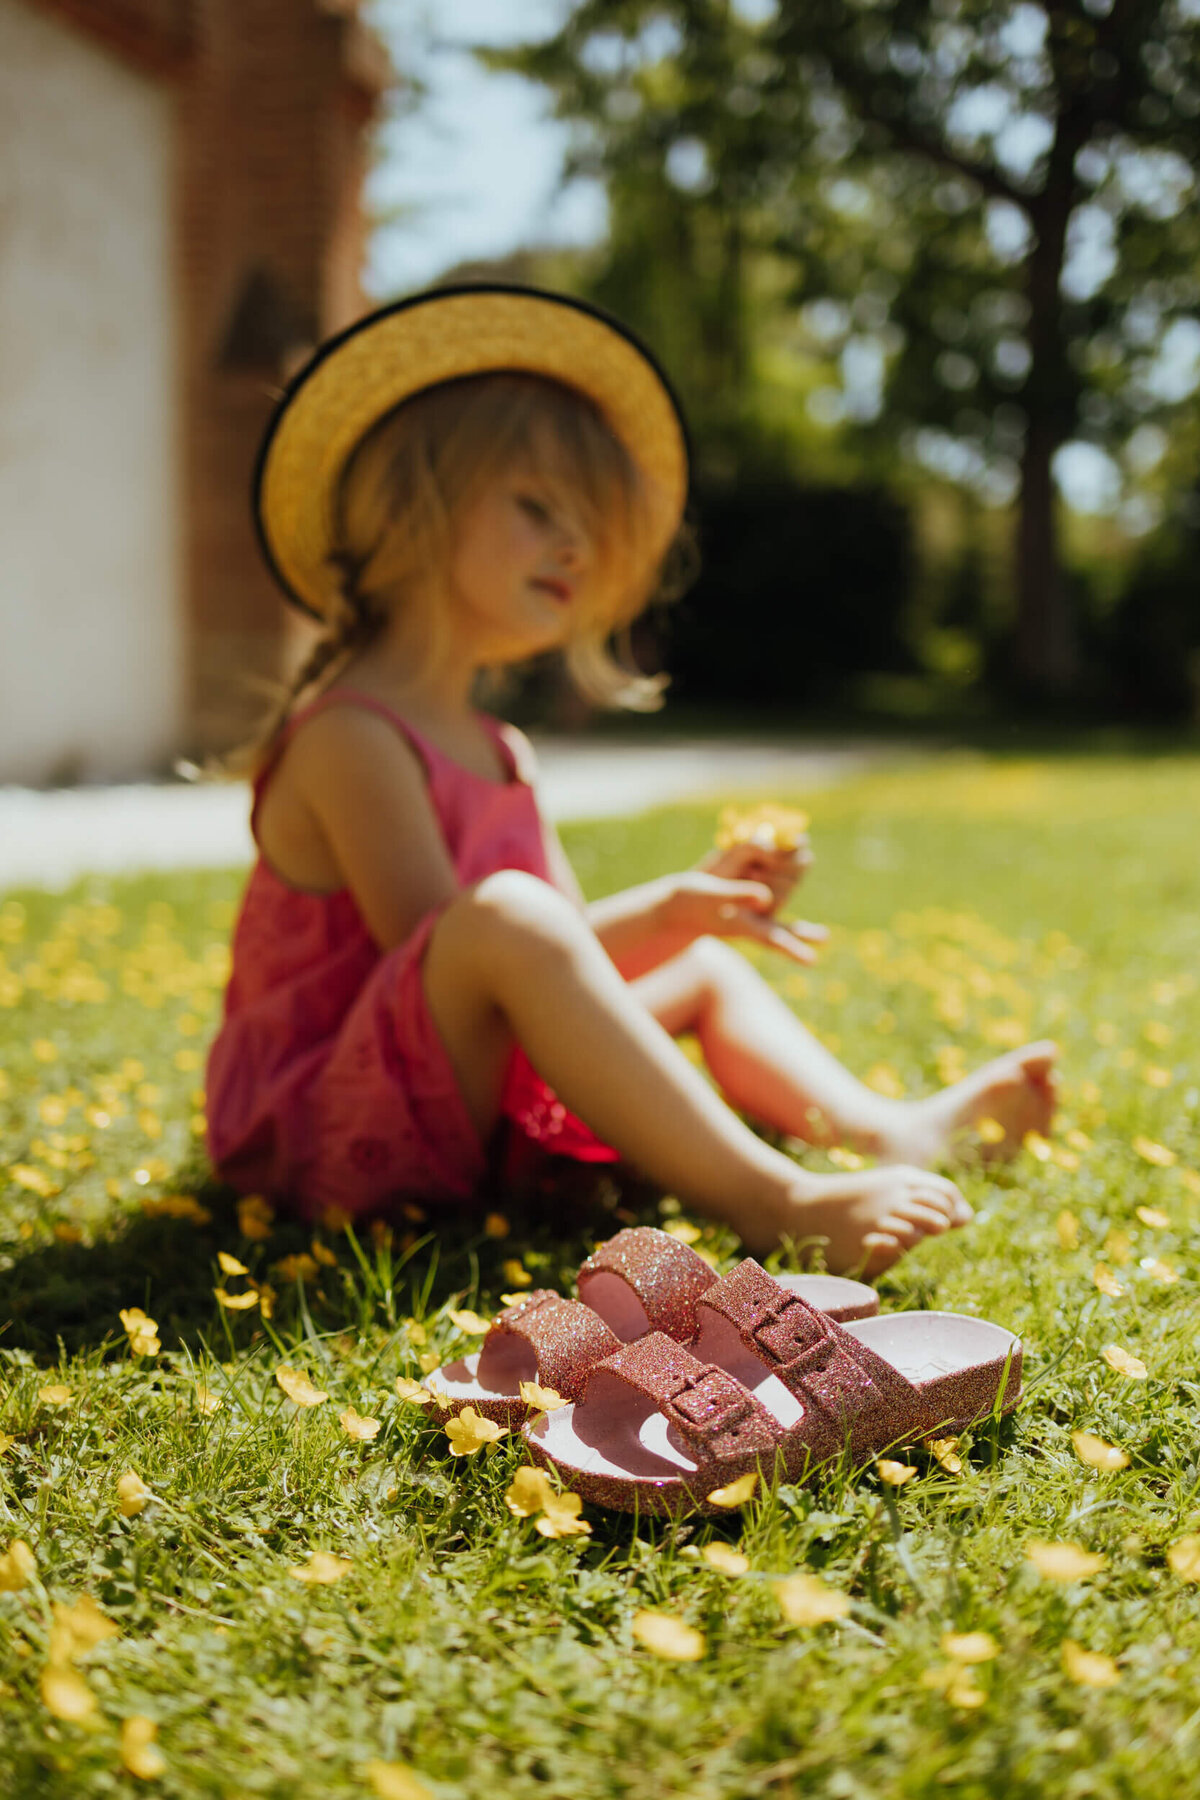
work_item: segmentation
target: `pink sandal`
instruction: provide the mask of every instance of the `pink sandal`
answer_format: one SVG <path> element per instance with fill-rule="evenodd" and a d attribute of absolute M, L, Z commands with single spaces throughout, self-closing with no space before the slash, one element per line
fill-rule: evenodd
<path fill-rule="evenodd" d="M 1004 1328 L 968 1316 L 937 1312 L 896 1314 L 840 1325 L 748 1260 L 708 1289 L 697 1303 L 700 1331 L 689 1349 L 654 1331 L 592 1366 L 580 1401 L 542 1416 L 522 1427 L 535 1462 L 553 1468 L 583 1499 L 614 1508 L 670 1516 L 685 1510 L 718 1511 L 707 1496 L 753 1469 L 769 1484 L 776 1475 L 800 1481 L 845 1449 L 856 1463 L 893 1445 L 960 1430 L 995 1410 L 1008 1413 L 1020 1400 L 1021 1340 Z"/>
<path fill-rule="evenodd" d="M 714 1271 L 694 1250 L 669 1234 L 648 1226 L 623 1230 L 602 1245 L 581 1266 L 578 1277 L 579 1300 L 567 1300 L 548 1290 L 533 1290 L 495 1317 L 480 1351 L 434 1369 L 423 1380 L 434 1395 L 434 1415 L 449 1416 L 470 1404 L 483 1416 L 511 1426 L 524 1420 L 529 1409 L 520 1395 L 521 1382 L 534 1381 L 572 1401 L 582 1400 L 584 1381 L 592 1366 L 625 1344 L 656 1330 L 683 1344 L 693 1339 L 699 1326 L 698 1301 L 720 1282 Z M 845 1278 L 821 1275 L 778 1276 L 778 1285 L 839 1322 L 869 1317 L 878 1311 L 878 1296 L 868 1285 Z"/>

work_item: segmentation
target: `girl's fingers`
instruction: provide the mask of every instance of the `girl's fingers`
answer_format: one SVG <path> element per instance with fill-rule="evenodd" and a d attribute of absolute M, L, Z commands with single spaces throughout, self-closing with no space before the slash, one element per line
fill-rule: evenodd
<path fill-rule="evenodd" d="M 798 920 L 787 921 L 785 928 L 798 937 L 812 943 L 823 943 L 827 941 L 830 935 L 829 928 L 813 922 Z"/>

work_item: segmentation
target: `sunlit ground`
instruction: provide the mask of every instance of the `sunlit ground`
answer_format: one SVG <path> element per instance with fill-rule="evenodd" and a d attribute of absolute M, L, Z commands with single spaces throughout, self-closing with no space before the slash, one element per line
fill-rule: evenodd
<path fill-rule="evenodd" d="M 66 896 L 10 895 L 0 911 L 0 1792 L 49 1800 L 146 1791 L 183 1796 L 644 1796 L 1161 1795 L 1192 1792 L 1200 1711 L 1200 1472 L 1197 1468 L 1200 956 L 1195 844 L 1197 765 L 1189 760 L 962 761 L 819 794 L 811 808 L 817 859 L 802 909 L 835 929 L 819 971 L 761 962 L 824 1040 L 884 1093 L 924 1092 L 1012 1043 L 1051 1034 L 1063 1045 L 1064 1107 L 1052 1141 L 1034 1140 L 1008 1172 L 961 1178 L 979 1216 L 968 1230 L 925 1245 L 882 1283 L 884 1309 L 933 1306 L 983 1315 L 1023 1334 L 1028 1397 L 1014 1419 L 942 1449 L 754 1499 L 722 1520 L 677 1528 L 559 1504 L 517 1517 L 505 1497 L 525 1459 L 515 1438 L 458 1453 L 407 1393 L 433 1363 L 479 1342 L 471 1328 L 531 1281 L 566 1290 L 586 1248 L 630 1217 L 689 1227 L 675 1203 L 631 1184 L 530 1199 L 498 1192 L 441 1243 L 434 1219 L 398 1218 L 393 1231 L 304 1230 L 209 1183 L 203 1156 L 203 1055 L 216 1023 L 241 872 L 82 882 Z M 695 860 L 712 840 L 713 807 L 566 832 L 585 886 L 601 893 Z M 705 1228 L 696 1246 L 731 1267 L 733 1240 Z"/>

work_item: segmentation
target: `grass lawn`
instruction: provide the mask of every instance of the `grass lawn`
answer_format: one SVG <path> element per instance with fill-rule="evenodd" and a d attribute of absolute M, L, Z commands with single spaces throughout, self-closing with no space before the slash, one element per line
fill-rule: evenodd
<path fill-rule="evenodd" d="M 1200 914 L 1196 902 L 1196 762 L 1185 758 L 1006 761 L 964 757 L 819 794 L 805 913 L 835 927 L 819 970 L 761 963 L 826 1042 L 885 1092 L 922 1092 L 1009 1044 L 1048 1033 L 1063 1044 L 1064 1102 L 1058 1130 L 999 1176 L 964 1175 L 977 1222 L 915 1253 L 881 1283 L 884 1309 L 938 1307 L 978 1314 L 1020 1331 L 1027 1347 L 1025 1404 L 892 1486 L 872 1466 L 770 1494 L 717 1521 L 673 1526 L 585 1508 L 589 1532 L 549 1537 L 504 1503 L 522 1456 L 519 1439 L 461 1456 L 394 1383 L 471 1344 L 449 1312 L 488 1312 L 528 1280 L 565 1290 L 586 1248 L 630 1218 L 687 1225 L 676 1203 L 629 1182 L 532 1200 L 500 1193 L 443 1237 L 419 1217 L 360 1234 L 267 1221 L 209 1180 L 201 1151 L 203 1054 L 217 1016 L 241 871 L 82 882 L 66 894 L 0 897 L 0 1792 L 17 1800 L 121 1795 L 600 1800 L 772 1796 L 1189 1796 L 1200 1751 L 1200 1371 L 1197 1360 L 1200 1194 Z M 692 862 L 712 839 L 712 808 L 680 808 L 565 833 L 586 888 L 598 894 Z M 684 1621 L 688 1661 L 655 1653 L 633 1629 L 640 1611 Z M 297 1406 L 275 1380 L 286 1363 L 329 1398 Z M 1028 1557 L 1037 1542 L 1087 1551 L 1051 1574 Z M 130 1337 L 119 1313 L 137 1307 L 158 1323 L 158 1338 Z M 706 1228 L 698 1246 L 731 1267 L 734 1240 Z M 776 1585 L 802 1573 L 822 1588 Z"/>

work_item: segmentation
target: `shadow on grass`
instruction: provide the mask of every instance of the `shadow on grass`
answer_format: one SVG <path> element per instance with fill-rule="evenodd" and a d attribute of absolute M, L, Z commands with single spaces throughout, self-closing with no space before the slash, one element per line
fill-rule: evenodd
<path fill-rule="evenodd" d="M 163 1349 L 248 1346 L 264 1331 L 257 1312 L 225 1313 L 213 1295 L 217 1286 L 244 1291 L 247 1281 L 220 1272 L 218 1251 L 230 1253 L 246 1265 L 252 1279 L 275 1287 L 273 1329 L 287 1341 L 304 1318 L 296 1281 L 276 1265 L 311 1249 L 312 1225 L 280 1216 L 266 1241 L 250 1241 L 240 1233 L 235 1192 L 214 1182 L 191 1181 L 185 1189 L 210 1216 L 207 1222 L 138 1213 L 120 1216 L 92 1243 L 9 1244 L 0 1273 L 0 1349 L 25 1351 L 43 1363 L 88 1352 L 126 1353 L 120 1310 L 139 1306 L 157 1321 Z M 372 1322 L 388 1326 L 386 1289 L 399 1316 L 435 1312 L 450 1299 L 494 1310 L 501 1294 L 519 1285 L 504 1263 L 520 1262 L 536 1285 L 571 1292 L 575 1271 L 595 1240 L 631 1223 L 657 1223 L 660 1192 L 626 1171 L 596 1173 L 573 1163 L 542 1178 L 535 1189 L 507 1190 L 471 1208 L 430 1210 L 428 1222 L 358 1221 L 353 1234 L 326 1230 L 319 1234 L 338 1259 L 305 1283 L 303 1300 L 317 1332 L 357 1331 Z M 488 1235 L 487 1213 L 503 1213 L 511 1229 L 502 1237 Z"/>

